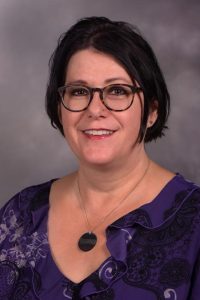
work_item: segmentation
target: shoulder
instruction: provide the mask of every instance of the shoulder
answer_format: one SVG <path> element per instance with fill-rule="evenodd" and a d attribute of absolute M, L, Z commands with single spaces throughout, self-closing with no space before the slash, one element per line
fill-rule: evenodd
<path fill-rule="evenodd" d="M 48 201 L 48 196 L 50 189 L 51 185 L 54 180 L 52 180 L 36 185 L 30 186 L 23 189 L 15 195 L 8 201 L 6 203 L 0 210 L 0 218 L 2 219 L 4 215 L 8 213 L 8 211 L 12 210 L 16 212 L 22 212 L 22 211 L 27 209 L 34 210 L 38 206 L 44 204 L 44 201 Z"/>
<path fill-rule="evenodd" d="M 26 188 L 22 190 L 11 198 L 0 210 L 0 244 L 2 244 L 6 239 L 11 238 L 12 234 L 18 232 L 22 229 L 28 229 L 28 224 L 30 223 L 32 212 L 46 203 L 48 204 L 48 196 L 53 179 L 49 181 L 41 184 L 31 186 Z"/>
<path fill-rule="evenodd" d="M 35 239 L 42 241 L 43 244 L 47 243 L 45 222 L 47 213 L 50 189 L 53 180 L 40 184 L 28 187 L 22 190 L 10 199 L 0 210 L 0 262 L 7 260 L 15 263 L 19 266 L 26 265 L 29 258 L 34 260 L 35 254 L 31 253 L 37 249 L 33 247 Z"/>
<path fill-rule="evenodd" d="M 200 223 L 200 187 L 196 184 L 186 179 L 181 175 L 177 174 L 174 178 L 168 185 L 165 190 L 164 198 L 165 202 L 169 202 L 169 206 L 165 209 L 163 214 L 164 222 L 174 220 L 177 222 L 181 220 L 186 224 L 189 219 L 191 224 Z M 196 222 L 198 218 L 199 222 Z M 180 227 L 182 227 L 180 223 Z"/>
<path fill-rule="evenodd" d="M 53 180 L 40 184 L 28 187 L 22 190 L 10 199 L 0 210 L 0 272 L 5 269 L 8 274 L 16 280 L 22 276 L 23 278 L 24 273 L 20 271 L 21 268 L 30 266 L 34 267 L 40 257 L 46 255 L 48 247 L 48 241 L 46 232 L 45 221 L 46 212 L 48 207 L 45 203 L 48 204 L 48 196 L 52 181 Z M 32 275 L 28 275 L 33 271 L 27 271 L 26 276 L 30 279 Z M 13 288 L 14 284 L 10 284 L 10 288 Z"/>
<path fill-rule="evenodd" d="M 182 206 L 188 203 L 198 206 L 200 205 L 200 186 L 196 184 L 191 181 L 186 179 L 182 176 L 178 174 L 176 177 L 176 180 L 174 180 L 174 184 L 173 188 L 176 189 L 177 189 L 177 191 L 174 203 L 172 204 L 176 207 L 179 208 L 179 206 Z"/>
<path fill-rule="evenodd" d="M 188 243 L 188 248 L 190 243 L 190 249 L 200 249 L 200 187 L 196 184 L 186 179 L 182 176 L 178 174 L 169 184 L 168 189 L 164 196 L 164 200 L 169 202 L 169 206 L 163 210 L 163 219 L 158 228 L 158 232 L 165 234 L 167 237 L 166 239 L 167 243 L 181 244 Z"/>

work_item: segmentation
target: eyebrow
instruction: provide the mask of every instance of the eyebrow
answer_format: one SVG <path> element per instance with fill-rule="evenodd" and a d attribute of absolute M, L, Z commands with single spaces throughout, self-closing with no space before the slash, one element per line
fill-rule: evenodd
<path fill-rule="evenodd" d="M 114 78 L 110 78 L 106 80 L 105 79 L 105 83 L 109 83 L 115 81 L 124 81 L 128 83 L 130 83 L 130 80 L 127 79 L 123 77 L 112 77 Z"/>
<path fill-rule="evenodd" d="M 117 81 L 123 81 L 130 84 L 131 83 L 132 85 L 132 82 L 129 82 L 131 81 L 123 77 L 112 77 L 114 78 L 109 78 L 104 81 L 106 85 L 107 84 L 112 83 L 112 82 Z M 70 81 L 64 84 L 79 84 L 88 85 L 88 82 L 84 80 L 78 79 L 74 81 Z"/>

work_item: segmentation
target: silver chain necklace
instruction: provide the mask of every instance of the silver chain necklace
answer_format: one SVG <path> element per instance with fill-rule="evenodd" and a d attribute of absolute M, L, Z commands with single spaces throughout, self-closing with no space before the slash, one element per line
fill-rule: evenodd
<path fill-rule="evenodd" d="M 134 186 L 116 206 L 109 213 L 104 216 L 100 222 L 91 229 L 91 226 L 89 222 L 88 217 L 81 195 L 80 187 L 78 177 L 77 178 L 78 196 L 79 202 L 81 209 L 82 210 L 87 224 L 88 230 L 89 231 L 85 233 L 79 238 L 78 242 L 78 245 L 79 249 L 86 252 L 92 250 L 95 246 L 97 242 L 97 237 L 95 233 L 94 232 L 100 225 L 104 223 L 106 219 L 118 209 L 128 197 L 136 188 L 141 182 L 144 178 L 149 168 L 150 164 L 150 160 L 148 160 L 148 163 L 146 168 L 144 172 L 141 177 Z"/>

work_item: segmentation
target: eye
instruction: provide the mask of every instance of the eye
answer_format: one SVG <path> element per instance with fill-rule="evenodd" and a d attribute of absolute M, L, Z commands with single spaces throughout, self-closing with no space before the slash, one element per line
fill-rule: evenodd
<path fill-rule="evenodd" d="M 86 96 L 90 93 L 89 92 L 86 88 L 82 87 L 70 87 L 69 91 L 69 95 L 72 96 Z"/>
<path fill-rule="evenodd" d="M 108 94 L 111 95 L 121 96 L 129 94 L 130 92 L 128 88 L 124 86 L 116 85 L 118 86 L 114 85 L 116 86 L 110 86 L 108 90 Z"/>

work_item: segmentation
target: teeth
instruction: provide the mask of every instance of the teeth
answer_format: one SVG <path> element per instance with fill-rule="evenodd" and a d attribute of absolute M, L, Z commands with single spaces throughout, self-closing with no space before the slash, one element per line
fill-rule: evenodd
<path fill-rule="evenodd" d="M 111 130 L 85 130 L 84 132 L 89 135 L 100 135 L 98 136 L 103 135 L 109 135 L 113 133 L 113 131 Z"/>

